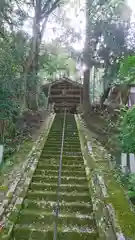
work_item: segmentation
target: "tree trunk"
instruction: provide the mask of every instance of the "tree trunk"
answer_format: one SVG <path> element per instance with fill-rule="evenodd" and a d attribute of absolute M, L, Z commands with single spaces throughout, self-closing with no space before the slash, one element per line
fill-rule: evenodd
<path fill-rule="evenodd" d="M 27 89 L 30 91 L 27 91 L 27 105 L 29 109 L 33 110 L 37 110 L 38 108 L 38 91 L 37 80 L 38 76 L 37 76 L 39 68 L 38 64 L 40 48 L 41 38 L 40 24 L 41 18 L 40 20 L 41 12 L 41 4 L 38 0 L 35 9 L 35 16 L 33 20 L 33 35 L 32 40 L 31 57 L 31 64 L 30 64 L 28 69 L 27 84 Z M 34 79 L 32 81 L 34 80 L 34 84 L 29 88 L 28 86 L 30 85 L 29 80 L 30 82 L 29 76 L 34 76 L 35 80 Z"/>
<path fill-rule="evenodd" d="M 86 113 L 90 112 L 91 108 L 90 99 L 89 93 L 90 85 L 89 87 L 90 79 L 90 69 L 88 69 L 84 71 L 84 75 L 83 88 L 83 103 L 84 113 Z"/>
<path fill-rule="evenodd" d="M 39 0 L 35 0 L 35 6 L 34 8 L 35 12 L 33 22 L 33 35 L 31 45 L 31 49 L 29 53 L 29 55 L 25 63 L 24 70 L 24 77 L 26 93 L 26 101 L 28 108 L 35 110 L 38 109 L 38 86 L 37 81 L 36 81 L 34 85 L 32 85 L 29 89 L 30 81 L 29 76 L 34 75 L 36 80 L 38 79 L 38 75 L 39 65 L 38 66 L 39 58 L 40 46 L 44 31 L 44 30 L 46 26 L 49 15 L 57 8 L 60 2 L 60 0 L 51 1 L 47 1 L 44 3 L 43 4 L 44 1 Z M 50 3 L 52 7 L 50 9 Z"/>
<path fill-rule="evenodd" d="M 86 68 L 86 70 L 84 72 L 84 76 L 83 85 L 84 89 L 83 94 L 83 103 L 84 113 L 87 113 L 91 111 L 91 107 L 90 94 L 90 73 L 92 66 L 91 61 L 92 63 L 93 49 L 93 44 L 91 40 L 92 27 L 91 26 L 91 5 L 93 0 L 86 0 L 86 35 L 85 39 L 84 56 L 84 61 Z"/>
<path fill-rule="evenodd" d="M 92 98 L 93 96 L 93 104 L 95 100 L 95 94 L 96 80 L 96 71 L 97 71 L 96 67 L 94 67 L 93 80 L 93 93 L 92 91 L 93 95 Z"/>
<path fill-rule="evenodd" d="M 101 97 L 100 104 L 101 108 L 103 108 L 103 104 L 106 99 L 107 98 L 111 88 L 109 86 L 106 90 L 105 88 L 103 95 Z"/>

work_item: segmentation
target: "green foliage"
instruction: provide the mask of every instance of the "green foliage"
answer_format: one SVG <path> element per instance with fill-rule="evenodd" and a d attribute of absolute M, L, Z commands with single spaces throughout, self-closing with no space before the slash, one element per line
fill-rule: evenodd
<path fill-rule="evenodd" d="M 42 53 L 39 60 L 40 60 L 40 66 L 42 66 L 41 68 L 43 69 L 46 76 L 47 77 L 51 77 L 58 74 L 65 73 L 70 75 L 74 75 L 76 71 L 76 64 L 74 60 L 70 57 L 70 53 L 63 47 L 59 47 L 55 46 L 53 42 L 51 43 L 53 44 L 49 45 L 50 44 L 42 46 Z"/>
<path fill-rule="evenodd" d="M 114 176 L 119 184 L 120 184 L 126 189 L 128 196 L 132 201 L 134 204 L 135 200 L 135 174 L 131 173 L 127 173 L 127 174 L 121 172 L 121 169 L 116 169 Z"/>
<path fill-rule="evenodd" d="M 4 41 L 1 37 L 0 40 L 0 141 L 4 143 L 6 145 L 9 139 L 13 137 L 14 137 L 15 131 L 15 123 L 16 119 L 20 113 L 23 103 L 22 99 L 23 97 L 23 84 L 24 84 L 22 72 L 22 66 L 27 50 L 27 39 L 24 33 L 22 32 L 18 32 L 15 34 L 10 34 L 5 32 L 5 34 L 7 41 Z"/>
<path fill-rule="evenodd" d="M 6 89 L 2 88 L 1 90 L 0 88 L 0 119 L 3 120 L 11 120 L 14 114 L 15 111 L 16 113 L 18 106 L 18 105 L 14 98 L 15 96 L 8 90 L 10 89 Z"/>
<path fill-rule="evenodd" d="M 45 104 L 47 100 L 45 94 L 42 92 L 40 92 L 38 99 L 38 103 L 40 108 L 45 107 Z"/>
<path fill-rule="evenodd" d="M 135 83 L 135 56 L 130 56 L 126 57 L 121 61 L 119 73 L 119 79 L 122 81 L 120 82 L 129 83 Z"/>
<path fill-rule="evenodd" d="M 135 153 L 135 106 L 134 106 L 126 112 L 121 122 L 120 129 L 120 139 L 122 150 L 127 153 Z"/>
<path fill-rule="evenodd" d="M 131 193 L 129 192 L 134 192 L 134 197 L 135 195 L 135 174 L 129 174 L 128 184 L 129 194 Z"/>

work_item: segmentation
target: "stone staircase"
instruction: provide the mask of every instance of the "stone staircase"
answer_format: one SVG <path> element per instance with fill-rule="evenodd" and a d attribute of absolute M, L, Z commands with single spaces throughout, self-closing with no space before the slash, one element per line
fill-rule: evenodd
<path fill-rule="evenodd" d="M 63 115 L 57 114 L 55 119 L 40 158 L 27 193 L 12 232 L 11 240 L 53 240 L 54 231 L 55 213 L 57 201 L 57 195 L 58 175 L 61 147 L 63 124 Z M 83 159 L 81 151 L 79 138 L 76 123 L 73 115 L 66 115 L 65 130 L 63 151 L 62 166 L 61 181 L 59 199 L 60 205 L 60 209 L 57 221 L 57 239 L 60 240 L 94 240 L 98 238 L 94 216 L 92 209 L 92 205 L 88 187 Z"/>

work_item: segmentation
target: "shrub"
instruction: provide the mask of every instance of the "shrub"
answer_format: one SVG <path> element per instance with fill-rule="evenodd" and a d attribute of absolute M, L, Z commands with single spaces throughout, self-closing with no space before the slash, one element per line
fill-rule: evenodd
<path fill-rule="evenodd" d="M 120 141 L 122 149 L 122 151 L 123 151 L 127 153 L 135 153 L 135 106 L 132 107 L 132 108 L 127 111 L 124 115 L 125 116 L 121 119 L 120 128 Z"/>

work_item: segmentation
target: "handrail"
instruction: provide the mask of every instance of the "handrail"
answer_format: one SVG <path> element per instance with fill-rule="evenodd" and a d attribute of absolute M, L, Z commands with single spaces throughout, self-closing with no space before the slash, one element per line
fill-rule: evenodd
<path fill-rule="evenodd" d="M 57 240 L 57 221 L 59 213 L 59 206 L 60 200 L 59 202 L 60 198 L 59 200 L 60 193 L 59 195 L 60 191 L 61 179 L 62 163 L 63 151 L 64 142 L 65 128 L 66 114 L 66 110 L 65 108 L 64 115 L 63 125 L 62 138 L 61 147 L 60 158 L 59 167 L 58 178 L 57 193 L 57 201 L 55 215 L 54 231 L 53 240 Z"/>

